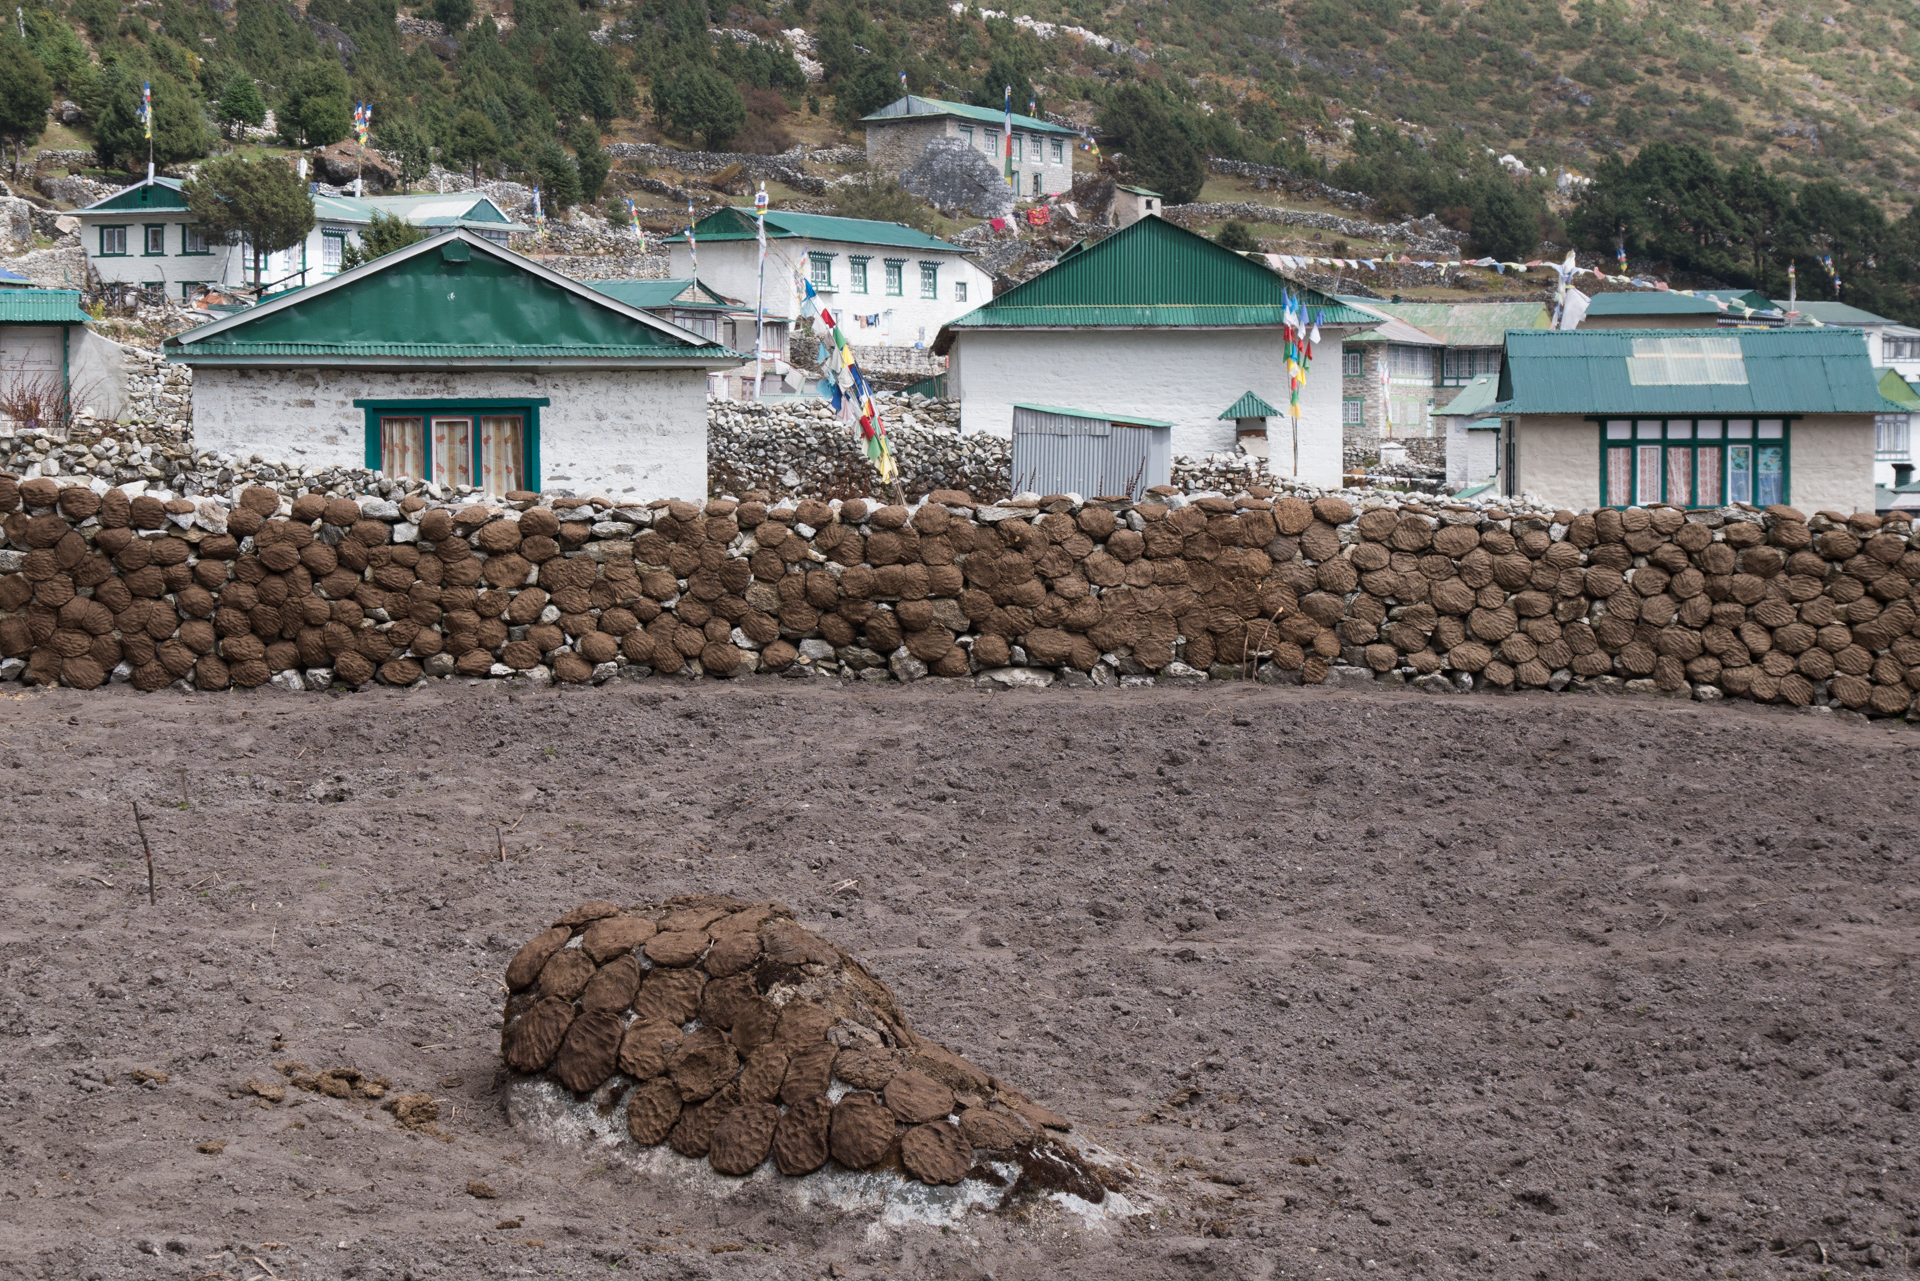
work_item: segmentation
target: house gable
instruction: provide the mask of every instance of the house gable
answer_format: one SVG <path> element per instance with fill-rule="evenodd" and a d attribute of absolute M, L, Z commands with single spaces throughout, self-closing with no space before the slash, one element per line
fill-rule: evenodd
<path fill-rule="evenodd" d="M 155 179 L 136 184 L 75 212 L 82 213 L 134 212 L 145 213 L 165 211 L 185 212 L 188 206 L 180 191 L 180 184 L 172 180 Z"/>

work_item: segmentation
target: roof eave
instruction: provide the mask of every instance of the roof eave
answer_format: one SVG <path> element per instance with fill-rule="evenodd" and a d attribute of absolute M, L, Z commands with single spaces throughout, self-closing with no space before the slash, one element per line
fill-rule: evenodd
<path fill-rule="evenodd" d="M 447 371 L 498 369 L 610 369 L 691 369 L 712 370 L 732 367 L 752 358 L 730 351 L 693 356 L 579 357 L 534 357 L 412 358 L 386 355 L 198 353 L 166 352 L 169 363 L 209 368 L 351 368 L 367 370 L 414 370 Z"/>

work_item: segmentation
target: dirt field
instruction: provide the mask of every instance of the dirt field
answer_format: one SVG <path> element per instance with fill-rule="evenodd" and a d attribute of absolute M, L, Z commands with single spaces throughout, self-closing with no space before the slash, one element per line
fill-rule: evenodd
<path fill-rule="evenodd" d="M 42 1278 L 475 1278 L 633 1273 L 653 1277 L 1439 1277 L 1640 1278 L 1903 1274 L 1920 1261 L 1920 1182 L 1915 1172 L 1917 730 L 1903 724 L 1599 696 L 1441 697 L 1255 687 L 994 693 L 937 682 L 879 689 L 764 679 L 721 685 L 661 681 L 514 694 L 498 683 L 345 696 L 37 691 L 0 700 L 5 893 L 0 929 L 0 1276 Z M 701 889 L 780 899 L 889 983 L 915 1026 L 1075 1119 L 1078 1131 L 1156 1171 L 1162 1210 L 1106 1232 L 981 1216 L 963 1231 L 899 1230 L 766 1197 L 700 1198 L 509 1127 L 497 1072 L 498 976 L 517 944 L 581 899 L 648 900 Z M 285 1060 L 358 1070 L 439 1099 L 441 1138 L 405 1131 L 375 1103 L 292 1091 L 278 1104 L 240 1091 Z M 150 907 L 130 803 L 139 801 L 160 874 Z"/>

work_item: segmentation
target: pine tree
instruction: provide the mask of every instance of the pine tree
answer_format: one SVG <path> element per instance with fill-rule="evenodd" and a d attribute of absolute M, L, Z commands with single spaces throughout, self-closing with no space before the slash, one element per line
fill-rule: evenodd
<path fill-rule="evenodd" d="M 370 223 L 360 234 L 358 245 L 349 243 L 344 250 L 342 258 L 342 269 L 347 270 L 422 240 L 428 233 L 398 217 L 375 212 Z"/>
<path fill-rule="evenodd" d="M 225 128 L 226 136 L 231 139 L 241 136 L 241 126 L 261 126 L 265 121 L 266 106 L 252 79 L 244 74 L 235 74 L 221 91 L 215 106 L 215 116 Z"/>
<path fill-rule="evenodd" d="M 5 38 L 0 38 L 0 140 L 13 145 L 17 175 L 21 148 L 35 143 L 45 130 L 52 84 L 44 69 L 25 44 L 9 31 Z"/>
<path fill-rule="evenodd" d="M 112 167 L 117 159 L 133 169 L 143 169 L 150 149 L 141 115 L 142 80 L 118 62 L 104 73 L 95 97 L 101 105 L 95 116 L 94 148 L 104 166 Z M 152 158 L 161 168 L 206 155 L 216 140 L 207 126 L 200 106 L 187 89 L 163 74 L 155 74 L 151 80 L 153 115 Z"/>
<path fill-rule="evenodd" d="M 501 149 L 500 135 L 488 118 L 477 110 L 467 110 L 460 113 L 452 123 L 447 141 L 442 150 L 444 157 L 455 164 L 469 167 L 471 176 L 477 181 L 477 169 L 480 164 L 497 156 Z"/>
<path fill-rule="evenodd" d="M 409 189 L 430 171 L 432 159 L 431 142 L 423 129 L 411 119 L 404 119 L 394 124 L 382 127 L 378 136 L 379 145 L 396 161 L 401 186 L 404 191 Z"/>
<path fill-rule="evenodd" d="M 256 256 L 275 253 L 301 243 L 315 226 L 314 206 L 306 185 L 291 165 L 275 157 L 251 161 L 235 154 L 210 160 L 181 189 L 191 214 L 210 240 L 250 246 Z"/>
<path fill-rule="evenodd" d="M 581 202 L 582 188 L 579 173 L 573 162 L 557 144 L 549 140 L 543 140 L 526 149 L 526 164 L 529 172 L 542 188 L 543 209 L 556 213 Z"/>
<path fill-rule="evenodd" d="M 347 79 L 339 63 L 329 55 L 303 65 L 294 73 L 283 104 L 276 114 L 277 126 L 282 140 L 289 145 L 326 146 L 346 138 L 352 129 L 352 109 Z"/>
<path fill-rule="evenodd" d="M 745 104 L 738 88 L 711 68 L 698 63 L 687 63 L 654 90 L 657 101 L 664 95 L 664 115 L 678 133 L 691 138 L 698 133 L 709 150 L 723 150 L 745 124 Z"/>
<path fill-rule="evenodd" d="M 582 201 L 591 202 L 598 199 L 611 168 L 612 162 L 606 151 L 602 148 L 597 137 L 589 133 L 583 133 L 577 146 L 575 164 L 578 174 Z"/>

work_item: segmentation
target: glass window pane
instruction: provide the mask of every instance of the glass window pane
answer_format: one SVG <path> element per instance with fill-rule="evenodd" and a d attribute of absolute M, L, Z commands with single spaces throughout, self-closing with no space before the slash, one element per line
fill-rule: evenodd
<path fill-rule="evenodd" d="M 1723 501 L 1721 496 L 1722 478 L 1721 474 L 1722 454 L 1719 448 L 1703 448 L 1697 452 L 1696 475 L 1696 501 L 1699 506 L 1719 506 Z"/>
<path fill-rule="evenodd" d="M 1664 451 L 1660 445 L 1638 445 L 1637 485 L 1634 502 L 1643 506 L 1658 503 L 1661 499 L 1662 457 Z"/>
<path fill-rule="evenodd" d="M 1631 438 L 1631 423 L 1627 420 L 1608 420 L 1605 425 L 1607 439 L 1611 440 Z"/>
<path fill-rule="evenodd" d="M 420 417 L 397 417 L 383 417 L 380 421 L 380 471 L 391 477 L 406 477 L 417 480 L 425 479 L 425 457 L 423 421 Z"/>
<path fill-rule="evenodd" d="M 518 414 L 486 416 L 480 419 L 481 443 L 482 487 L 490 494 L 502 494 L 522 488 L 523 420 Z"/>
<path fill-rule="evenodd" d="M 1759 420 L 1757 424 L 1757 438 L 1777 440 L 1783 438 L 1783 425 L 1782 420 Z"/>
<path fill-rule="evenodd" d="M 444 485 L 472 485 L 472 436 L 473 420 L 468 417 L 435 417 L 432 421 L 432 481 Z"/>
<path fill-rule="evenodd" d="M 1739 419 L 1727 421 L 1727 434 L 1730 439 L 1751 439 L 1753 432 L 1751 420 Z"/>
<path fill-rule="evenodd" d="M 1752 456 L 1753 446 L 1748 444 L 1737 444 L 1727 446 L 1727 463 L 1728 483 L 1727 502 L 1752 503 Z"/>
<path fill-rule="evenodd" d="M 1684 506 L 1692 505 L 1692 492 L 1693 450 L 1686 446 L 1669 447 L 1666 452 L 1666 474 L 1665 497 L 1668 502 Z"/>
<path fill-rule="evenodd" d="M 1657 420 L 1639 420 L 1636 425 L 1636 435 L 1642 439 L 1659 439 L 1662 434 L 1662 423 Z"/>
<path fill-rule="evenodd" d="M 1693 433 L 1693 427 L 1691 421 L 1683 420 L 1681 421 L 1670 421 L 1667 425 L 1666 434 L 1669 439 L 1686 439 L 1691 437 Z"/>
<path fill-rule="evenodd" d="M 1755 487 L 1755 503 L 1762 507 L 1775 504 L 1783 504 L 1787 501 L 1784 471 L 1784 446 L 1756 446 Z"/>
<path fill-rule="evenodd" d="M 1702 421 L 1697 424 L 1696 434 L 1699 439 L 1720 439 L 1723 434 L 1723 424 L 1718 421 Z"/>
<path fill-rule="evenodd" d="M 1606 451 L 1607 463 L 1606 481 L 1607 487 L 1605 503 L 1612 506 L 1624 506 L 1629 503 L 1632 492 L 1632 450 L 1627 448 L 1613 448 Z"/>

